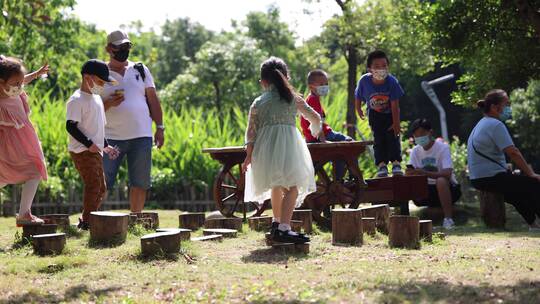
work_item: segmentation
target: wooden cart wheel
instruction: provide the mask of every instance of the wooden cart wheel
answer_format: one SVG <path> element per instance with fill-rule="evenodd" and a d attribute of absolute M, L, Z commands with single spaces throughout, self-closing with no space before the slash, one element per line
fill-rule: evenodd
<path fill-rule="evenodd" d="M 301 207 L 312 209 L 314 221 L 321 226 L 331 228 L 331 210 L 333 206 L 338 205 L 343 207 L 358 208 L 360 195 L 364 188 L 363 183 L 355 177 L 348 181 L 340 181 L 335 179 L 335 169 L 333 168 L 331 177 L 327 172 L 324 167 L 327 163 L 315 163 L 317 191 L 306 197 Z"/>
<path fill-rule="evenodd" d="M 265 201 L 261 207 L 257 202 L 244 202 L 245 177 L 241 170 L 241 163 L 238 164 L 228 165 L 223 166 L 218 175 L 214 184 L 214 197 L 219 211 L 226 217 L 241 217 L 245 219 L 248 217 L 256 217 L 261 215 L 269 206 L 269 201 Z"/>

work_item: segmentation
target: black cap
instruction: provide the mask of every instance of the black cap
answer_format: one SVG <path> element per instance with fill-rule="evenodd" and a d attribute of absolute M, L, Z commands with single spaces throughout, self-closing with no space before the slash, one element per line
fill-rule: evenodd
<path fill-rule="evenodd" d="M 109 74 L 109 69 L 106 63 L 100 60 L 96 59 L 92 59 L 84 63 L 82 67 L 81 74 L 85 74 L 94 75 L 106 82 L 116 82 Z"/>

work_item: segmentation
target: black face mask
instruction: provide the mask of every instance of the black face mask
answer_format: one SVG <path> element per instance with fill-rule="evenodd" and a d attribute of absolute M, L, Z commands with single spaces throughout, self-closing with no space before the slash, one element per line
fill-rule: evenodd
<path fill-rule="evenodd" d="M 130 51 L 129 49 L 120 49 L 122 50 L 114 51 L 113 52 L 113 58 L 118 61 L 120 62 L 124 62 L 128 59 Z"/>

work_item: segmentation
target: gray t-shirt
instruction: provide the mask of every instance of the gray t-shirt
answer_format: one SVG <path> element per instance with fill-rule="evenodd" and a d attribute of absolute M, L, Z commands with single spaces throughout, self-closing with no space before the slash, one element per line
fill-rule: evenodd
<path fill-rule="evenodd" d="M 506 171 L 506 160 L 503 150 L 508 147 L 514 145 L 513 141 L 506 127 L 500 120 L 490 117 L 485 117 L 480 120 L 471 133 L 468 140 L 467 148 L 470 179 L 476 179 L 490 177 L 494 176 L 499 173 Z M 473 148 L 472 144 L 481 153 L 496 161 L 499 165 L 478 154 Z"/>

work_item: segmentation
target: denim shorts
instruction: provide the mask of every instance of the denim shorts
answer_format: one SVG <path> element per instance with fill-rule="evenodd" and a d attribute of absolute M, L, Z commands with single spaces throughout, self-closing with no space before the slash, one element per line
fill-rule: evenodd
<path fill-rule="evenodd" d="M 152 149 L 153 142 L 151 137 L 142 137 L 128 140 L 107 140 L 109 145 L 118 147 L 120 151 L 118 158 L 112 160 L 105 154 L 103 158 L 107 189 L 110 190 L 114 187 L 117 174 L 125 156 L 127 156 L 129 183 L 129 187 L 134 187 L 141 188 L 146 190 L 150 188 L 151 181 Z"/>

